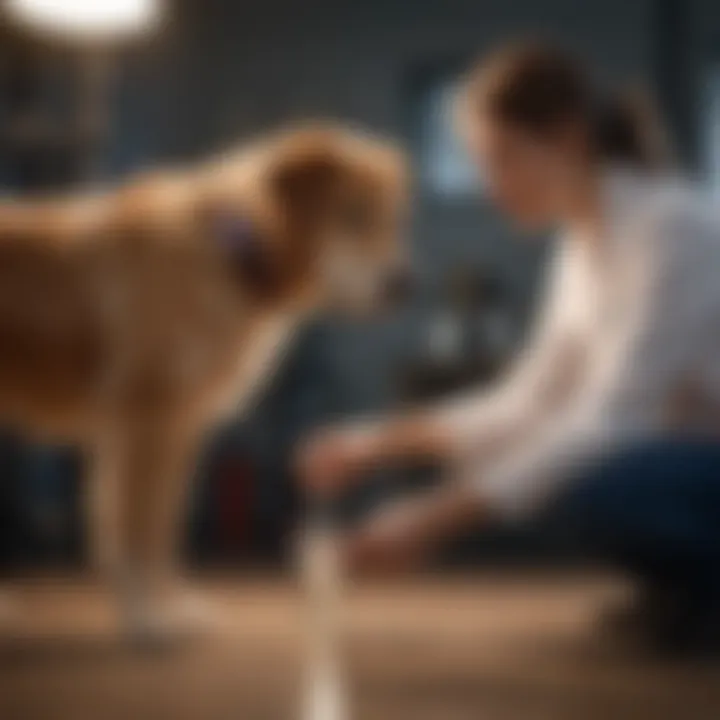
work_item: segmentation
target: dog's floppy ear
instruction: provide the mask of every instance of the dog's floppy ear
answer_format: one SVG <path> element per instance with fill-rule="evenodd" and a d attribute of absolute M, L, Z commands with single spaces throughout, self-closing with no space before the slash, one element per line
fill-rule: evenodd
<path fill-rule="evenodd" d="M 341 175 L 343 167 L 336 143 L 331 134 L 320 131 L 309 131 L 294 138 L 292 143 L 281 152 L 271 174 L 272 191 L 279 206 L 279 210 L 291 233 L 310 233 L 314 231 L 327 208 L 330 194 Z"/>
<path fill-rule="evenodd" d="M 308 130 L 280 139 L 272 146 L 269 162 L 263 163 L 252 177 L 252 192 L 245 195 L 246 212 L 231 201 L 223 204 L 224 193 L 212 193 L 212 200 L 205 204 L 203 227 L 209 228 L 211 238 L 222 250 L 242 285 L 256 296 L 265 299 L 276 298 L 305 281 L 330 204 L 333 189 L 341 175 L 343 164 L 337 138 L 322 130 Z"/>

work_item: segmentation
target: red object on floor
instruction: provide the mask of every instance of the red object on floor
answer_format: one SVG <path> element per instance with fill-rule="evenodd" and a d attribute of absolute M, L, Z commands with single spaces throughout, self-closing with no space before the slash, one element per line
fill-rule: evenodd
<path fill-rule="evenodd" d="M 217 540 L 222 554 L 235 554 L 247 551 L 251 540 L 252 524 L 252 489 L 254 478 L 254 471 L 250 462 L 243 458 L 233 458 L 221 464 L 215 484 L 215 490 L 217 521 Z"/>

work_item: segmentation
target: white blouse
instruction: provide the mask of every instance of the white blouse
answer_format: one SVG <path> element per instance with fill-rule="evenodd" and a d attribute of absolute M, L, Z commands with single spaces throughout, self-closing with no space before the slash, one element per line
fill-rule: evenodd
<path fill-rule="evenodd" d="M 560 239 L 542 316 L 533 338 L 504 382 L 489 391 L 475 392 L 437 408 L 435 417 L 450 429 L 456 441 L 458 471 L 462 480 L 473 484 L 486 501 L 502 513 L 516 515 L 534 510 L 566 482 L 579 461 L 590 461 L 638 437 L 681 428 L 685 431 L 720 432 L 720 215 L 699 189 L 677 178 L 651 178 L 625 170 L 609 170 L 603 182 L 604 226 L 602 236 L 589 243 L 568 236 Z"/>

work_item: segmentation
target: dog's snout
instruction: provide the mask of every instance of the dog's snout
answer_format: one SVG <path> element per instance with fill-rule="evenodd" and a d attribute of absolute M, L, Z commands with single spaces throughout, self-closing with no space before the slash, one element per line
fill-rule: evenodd
<path fill-rule="evenodd" d="M 410 268 L 399 268 L 390 273 L 385 282 L 384 293 L 386 302 L 394 305 L 402 302 L 408 299 L 413 292 L 416 284 L 414 274 Z"/>

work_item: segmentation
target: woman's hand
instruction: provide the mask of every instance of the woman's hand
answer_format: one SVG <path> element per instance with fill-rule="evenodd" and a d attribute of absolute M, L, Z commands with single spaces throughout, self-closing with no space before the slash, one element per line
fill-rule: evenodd
<path fill-rule="evenodd" d="M 352 479 L 359 475 L 371 465 L 380 451 L 377 432 L 370 426 L 357 425 L 346 427 L 329 428 L 318 432 L 308 440 L 301 444 L 295 460 L 295 466 L 301 484 L 305 490 L 315 494 L 325 495 L 332 494 L 347 486 Z"/>
<path fill-rule="evenodd" d="M 430 557 L 434 548 L 433 535 L 427 516 L 427 509 L 424 504 L 415 500 L 396 503 L 382 509 L 357 530 L 351 533 L 344 539 L 343 550 L 345 566 L 351 574 L 382 574 L 402 572 L 411 570 L 424 564 Z"/>
<path fill-rule="evenodd" d="M 344 552 L 346 564 L 351 573 L 396 572 L 414 568 L 429 560 L 442 541 L 457 535 L 482 518 L 482 505 L 474 493 L 463 488 L 453 487 L 444 487 L 420 497 L 398 502 L 378 512 L 362 527 L 345 538 Z"/>

